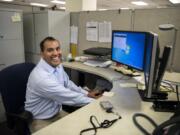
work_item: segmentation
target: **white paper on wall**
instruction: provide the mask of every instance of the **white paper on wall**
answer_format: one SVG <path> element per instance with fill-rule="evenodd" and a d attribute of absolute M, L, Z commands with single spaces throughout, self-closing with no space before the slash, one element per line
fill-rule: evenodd
<path fill-rule="evenodd" d="M 98 22 L 90 21 L 92 22 L 87 22 L 86 25 L 86 40 L 91 41 L 98 41 Z"/>
<path fill-rule="evenodd" d="M 100 23 L 99 24 L 99 42 L 111 42 L 111 32 L 112 34 L 111 22 L 102 22 Z"/>
<path fill-rule="evenodd" d="M 13 17 L 12 15 L 11 18 L 12 22 L 21 22 L 21 17 L 20 13 L 14 13 Z"/>
<path fill-rule="evenodd" d="M 70 27 L 71 31 L 71 34 L 70 43 L 77 44 L 78 42 L 78 27 L 76 26 L 72 26 Z"/>

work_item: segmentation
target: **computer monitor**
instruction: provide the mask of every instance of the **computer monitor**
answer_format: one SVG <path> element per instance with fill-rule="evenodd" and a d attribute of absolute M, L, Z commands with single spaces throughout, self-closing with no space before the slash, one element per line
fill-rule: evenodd
<path fill-rule="evenodd" d="M 170 54 L 171 50 L 171 47 L 165 47 L 164 50 L 161 60 L 159 57 L 160 53 L 160 48 L 159 44 L 158 35 L 154 33 L 150 32 L 127 31 L 120 31 L 114 30 L 116 31 L 112 31 L 112 46 L 111 59 L 116 62 L 138 70 L 144 71 L 145 83 L 145 87 L 147 88 L 143 91 L 139 91 L 140 94 L 143 100 L 149 101 L 153 101 L 159 99 L 166 99 L 167 97 L 167 93 L 161 92 L 160 89 L 160 84 L 164 75 Z"/>
<path fill-rule="evenodd" d="M 163 51 L 162 58 L 160 58 L 160 64 L 158 70 L 159 68 L 156 81 L 156 90 L 158 90 L 161 84 L 161 82 L 163 78 L 164 74 L 166 70 L 167 64 L 168 66 L 168 61 L 172 50 L 172 46 L 165 46 Z"/>
<path fill-rule="evenodd" d="M 111 60 L 118 63 L 128 66 L 128 67 L 142 71 L 143 71 L 144 67 L 144 58 L 146 41 L 146 37 L 147 33 L 145 32 L 131 31 L 113 30 L 112 33 L 112 44 L 111 50 L 112 48 L 111 56 Z"/>
<path fill-rule="evenodd" d="M 159 44 L 158 35 L 150 32 L 151 33 L 147 33 L 146 47 L 145 51 L 146 49 L 144 60 L 144 68 L 145 86 L 146 88 L 142 95 L 142 93 L 141 92 L 142 99 L 148 101 L 152 101 L 160 99 L 166 99 L 167 97 L 167 93 L 161 92 L 160 89 L 160 84 L 164 75 L 170 54 L 171 50 L 171 47 L 165 46 L 164 49 L 163 53 L 162 58 L 159 58 L 160 53 L 160 49 Z"/>
<path fill-rule="evenodd" d="M 156 86 L 155 85 L 156 77 L 158 69 L 160 48 L 159 47 L 158 35 L 154 33 L 151 33 L 147 34 L 146 53 L 145 55 L 144 59 L 145 57 L 144 64 L 144 70 L 145 84 L 146 90 L 145 90 L 143 95 L 141 96 L 145 99 L 148 98 L 146 99 L 151 99 L 152 97 L 153 90 L 154 90 Z"/>

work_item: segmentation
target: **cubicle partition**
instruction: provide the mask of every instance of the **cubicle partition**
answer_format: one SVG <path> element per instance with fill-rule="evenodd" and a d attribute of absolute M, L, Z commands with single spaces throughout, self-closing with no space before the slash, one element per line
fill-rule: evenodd
<path fill-rule="evenodd" d="M 159 24 L 164 24 L 168 23 L 172 24 L 178 29 L 180 29 L 180 8 L 176 7 L 172 7 L 174 8 L 167 8 L 145 9 L 137 9 L 131 10 L 133 9 L 125 10 L 119 10 L 97 11 L 92 11 L 72 12 L 71 15 L 71 26 L 73 25 L 78 26 L 79 29 L 78 34 L 78 54 L 81 55 L 83 54 L 83 50 L 92 47 L 111 47 L 111 43 L 109 42 L 104 42 L 104 43 L 96 41 L 87 41 L 86 38 L 86 23 L 92 21 L 102 22 L 106 21 L 107 22 L 111 22 L 112 26 L 112 30 L 126 30 L 147 31 L 152 31 L 160 35 L 159 36 L 159 37 L 161 49 L 161 54 L 163 46 L 168 45 L 172 45 L 173 39 L 173 30 L 169 31 L 162 31 L 158 29 Z M 180 45 L 180 35 L 178 32 L 176 40 L 175 57 L 173 62 L 174 64 L 174 68 L 173 66 L 174 71 L 180 71 L 180 64 L 178 61 L 179 54 L 180 48 L 179 43 Z"/>

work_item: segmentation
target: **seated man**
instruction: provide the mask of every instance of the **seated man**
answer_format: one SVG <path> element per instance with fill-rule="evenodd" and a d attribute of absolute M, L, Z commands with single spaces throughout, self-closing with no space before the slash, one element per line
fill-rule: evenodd
<path fill-rule="evenodd" d="M 62 108 L 67 111 L 70 112 L 74 111 L 75 109 L 85 105 L 91 102 L 96 98 L 100 96 L 95 92 L 88 92 L 83 89 L 82 88 L 77 86 L 70 80 L 68 76 L 64 70 L 62 65 L 61 62 L 61 57 L 62 55 L 59 41 L 58 41 L 52 37 L 47 37 L 40 43 L 41 55 L 41 59 L 35 68 L 34 68 L 29 77 L 27 85 L 26 98 L 25 105 L 25 109 L 29 111 L 33 114 L 35 120 L 36 119 L 45 120 L 50 122 L 54 121 L 55 117 L 57 117 L 59 113 L 60 110 L 61 113 Z M 44 124 L 39 124 L 42 125 Z"/>

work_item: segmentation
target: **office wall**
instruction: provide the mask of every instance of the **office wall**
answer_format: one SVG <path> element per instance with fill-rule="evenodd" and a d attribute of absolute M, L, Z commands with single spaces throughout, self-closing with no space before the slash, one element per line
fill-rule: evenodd
<path fill-rule="evenodd" d="M 11 9 L 15 9 L 22 10 L 24 14 L 25 13 L 29 13 L 41 11 L 44 10 L 42 11 L 47 11 L 48 9 L 46 8 L 42 9 L 44 8 L 34 7 L 26 5 L 22 6 L 24 5 L 18 5 L 10 3 L 8 3 L 0 2 L 0 8 Z M 37 63 L 39 60 L 39 55 L 35 54 L 33 56 L 26 52 L 25 51 L 25 55 L 26 59 L 27 59 L 35 63 Z M 29 41 L 30 43 L 34 41 Z M 29 39 L 32 37 L 27 38 Z M 31 48 L 34 46 L 29 47 Z M 26 43 L 23 44 L 26 45 Z M 30 21 L 29 23 L 31 23 Z"/>
<path fill-rule="evenodd" d="M 80 12 L 71 12 L 70 15 L 70 26 L 75 25 L 73 26 L 78 26 L 79 24 L 79 18 L 78 20 Z"/>
<path fill-rule="evenodd" d="M 103 47 L 111 47 L 111 43 L 103 43 L 88 41 L 86 39 L 86 22 L 89 21 L 97 21 L 99 22 L 108 21 L 112 22 L 112 30 L 126 30 L 147 31 L 152 31 L 160 35 L 159 36 L 159 37 L 161 49 L 161 54 L 163 49 L 163 46 L 167 45 L 171 45 L 173 40 L 173 30 L 169 31 L 162 31 L 158 29 L 158 25 L 166 23 L 171 23 L 175 25 L 177 29 L 180 29 L 180 8 L 176 7 L 178 8 L 167 8 L 151 9 L 147 9 L 125 10 L 121 10 L 119 13 L 119 10 L 105 11 L 88 11 L 90 12 L 85 11 L 81 12 L 71 13 L 71 25 L 75 25 L 79 27 L 78 50 L 79 55 L 83 55 L 83 50 L 92 47 L 100 46 Z M 176 71 L 180 72 L 180 64 L 178 61 L 178 57 L 180 57 L 179 50 L 180 52 L 180 30 L 177 36 L 175 53 L 174 66 L 173 68 L 175 72 Z"/>
<path fill-rule="evenodd" d="M 174 70 L 180 72 L 180 64 L 178 61 L 179 54 L 180 48 L 179 44 L 180 44 L 180 12 L 180 7 L 175 7 L 177 8 L 173 8 L 151 9 L 147 9 L 125 10 L 121 10 L 119 13 L 119 10 L 103 11 L 93 11 L 73 12 L 71 13 L 70 24 L 74 25 L 79 27 L 78 46 L 78 53 L 79 55 L 83 54 L 83 50 L 87 48 L 98 46 L 109 47 L 111 47 L 111 43 L 90 42 L 86 40 L 86 22 L 89 21 L 96 21 L 100 22 L 107 21 L 111 21 L 112 23 L 112 29 L 121 30 L 132 30 L 147 31 L 151 31 L 155 32 L 159 34 L 160 45 L 161 47 L 161 52 L 164 45 L 170 45 L 172 44 L 173 36 L 173 31 L 161 31 L 158 29 L 158 25 L 161 24 L 166 23 L 170 23 L 174 24 L 179 31 L 177 36 L 174 63 Z M 0 2 L 0 7 L 5 8 L 9 8 L 20 9 L 24 11 L 22 12 L 30 12 L 39 11 L 40 9 L 41 8 L 26 6 L 22 6 L 10 4 L 6 4 L 2 2 Z"/>
<path fill-rule="evenodd" d="M 180 13 L 180 8 L 163 8 L 161 9 L 149 9 L 135 10 L 134 15 L 134 30 L 148 31 L 152 31 L 158 34 L 159 36 L 159 40 L 161 49 L 161 53 L 162 55 L 163 47 L 166 45 L 172 45 L 174 36 L 174 30 L 165 31 L 159 30 L 158 26 L 161 24 L 165 24 L 169 23 L 174 25 L 176 28 L 180 30 Z M 180 54 L 178 53 L 180 50 L 180 32 L 179 30 L 178 36 L 177 34 L 175 53 L 174 56 L 175 56 L 173 62 L 173 69 L 180 72 L 180 64 L 178 61 L 179 56 L 180 58 Z M 171 58 L 170 59 L 171 61 Z"/>
<path fill-rule="evenodd" d="M 78 49 L 80 56 L 83 52 L 83 50 L 92 47 L 100 46 L 105 47 L 109 47 L 112 45 L 109 43 L 103 43 L 88 41 L 86 39 L 86 22 L 91 21 L 95 21 L 102 22 L 106 21 L 108 22 L 112 22 L 112 29 L 125 29 L 130 30 L 131 28 L 131 14 L 132 14 L 131 10 L 126 11 L 124 10 L 120 12 L 116 10 L 111 10 L 113 11 L 103 11 L 99 12 L 94 11 L 90 12 L 80 12 L 79 17 L 79 40 Z"/>
<path fill-rule="evenodd" d="M 9 2 L 9 4 L 2 2 L 0 2 L 0 8 L 6 8 L 15 9 L 19 9 L 23 11 L 23 12 L 27 12 L 40 11 L 40 8 L 37 7 L 27 6 L 24 5 L 24 6 L 14 4 L 10 4 Z"/>

